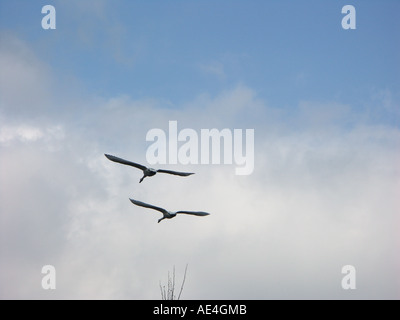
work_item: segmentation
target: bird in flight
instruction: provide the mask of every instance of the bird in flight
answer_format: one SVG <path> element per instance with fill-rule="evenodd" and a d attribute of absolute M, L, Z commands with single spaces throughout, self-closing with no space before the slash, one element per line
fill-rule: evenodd
<path fill-rule="evenodd" d="M 193 174 L 195 173 L 180 172 L 168 170 L 161 169 L 157 169 L 149 168 L 143 165 L 139 164 L 120 158 L 107 154 L 104 155 L 111 161 L 126 165 L 132 166 L 139 169 L 143 171 L 144 176 L 140 179 L 139 183 L 141 183 L 144 179 L 144 178 L 153 176 L 157 173 L 164 173 L 181 176 L 188 176 Z"/>
<path fill-rule="evenodd" d="M 162 208 L 158 207 L 139 201 L 130 198 L 130 201 L 135 205 L 156 210 L 162 213 L 163 217 L 157 221 L 159 223 L 164 219 L 169 219 L 173 218 L 178 214 L 186 214 L 198 216 L 205 216 L 209 215 L 209 213 L 200 211 L 180 211 L 174 212 L 168 211 Z"/>

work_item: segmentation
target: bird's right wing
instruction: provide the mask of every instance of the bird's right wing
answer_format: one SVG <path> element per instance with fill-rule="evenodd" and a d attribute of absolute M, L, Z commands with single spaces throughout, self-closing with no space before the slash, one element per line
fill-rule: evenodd
<path fill-rule="evenodd" d="M 127 160 L 110 155 L 106 154 L 104 155 L 110 160 L 114 162 L 116 162 L 122 164 L 132 166 L 142 170 L 146 170 L 147 168 L 144 166 Z"/>
<path fill-rule="evenodd" d="M 210 215 L 209 213 L 200 211 L 178 211 L 177 214 L 186 214 L 200 216 L 205 216 Z"/>
<path fill-rule="evenodd" d="M 187 176 L 192 175 L 195 173 L 181 172 L 169 170 L 159 169 L 158 168 L 157 172 L 170 174 L 174 175 L 183 176 Z"/>
<path fill-rule="evenodd" d="M 165 209 L 148 204 L 140 201 L 135 200 L 130 198 L 130 201 L 134 204 L 138 206 L 139 206 L 156 210 L 164 214 L 165 214 L 169 213 Z"/>

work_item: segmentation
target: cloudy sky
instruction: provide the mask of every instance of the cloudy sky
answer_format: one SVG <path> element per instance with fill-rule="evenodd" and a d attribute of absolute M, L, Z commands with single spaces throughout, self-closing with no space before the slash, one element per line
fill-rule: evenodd
<path fill-rule="evenodd" d="M 348 1 L 195 1 L 117 1 L 95 0 L 44 1 L 0 0 L 0 299 L 160 299 L 159 283 L 167 283 L 167 273 L 175 266 L 179 282 L 188 263 L 188 273 L 182 299 L 290 299 L 327 298 L 341 299 L 400 298 L 399 192 L 400 188 L 400 26 L 398 1 L 351 1 L 356 10 L 356 30 L 342 29 L 342 8 Z M 177 121 L 179 131 L 189 127 L 200 134 L 201 129 L 255 129 L 254 172 L 246 176 L 235 175 L 236 165 L 164 164 L 164 168 L 197 173 L 186 178 L 160 174 L 139 184 L 141 171 L 111 162 L 103 156 L 108 153 L 147 165 L 146 152 L 151 144 L 145 137 L 149 130 L 159 128 L 168 133 L 169 121 Z M 157 224 L 160 213 L 131 205 L 130 197 L 173 210 L 199 210 L 211 212 L 209 217 L 180 216 Z M 50 3 L 56 8 L 56 30 L 44 30 L 41 25 L 43 6 Z M 53 265 L 56 270 L 56 290 L 44 290 L 41 285 L 43 265 Z M 357 290 L 343 290 L 341 284 L 345 264 L 355 266 Z"/>

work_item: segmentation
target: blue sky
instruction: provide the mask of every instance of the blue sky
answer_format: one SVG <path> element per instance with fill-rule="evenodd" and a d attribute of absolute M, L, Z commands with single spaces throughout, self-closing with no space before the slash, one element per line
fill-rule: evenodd
<path fill-rule="evenodd" d="M 154 1 L 150 2 L 138 1 L 92 2 L 75 9 L 64 2 L 54 2 L 57 12 L 57 30 L 45 32 L 40 27 L 42 1 L 2 1 L 0 26 L 13 32 L 30 43 L 41 58 L 50 64 L 58 78 L 76 77 L 81 81 L 84 91 L 107 97 L 124 94 L 137 98 L 152 97 L 168 100 L 175 106 L 201 93 L 215 94 L 221 90 L 231 88 L 238 84 L 245 84 L 255 89 L 259 96 L 280 108 L 292 108 L 301 100 L 337 101 L 359 106 L 363 99 L 369 99 L 373 91 L 390 90 L 398 100 L 400 67 L 398 62 L 399 46 L 396 36 L 400 30 L 400 23 L 397 17 L 400 5 L 397 1 L 354 1 L 357 12 L 357 29 L 345 31 L 341 27 L 341 7 L 348 3 L 344 1 L 304 1 L 296 3 L 285 1 Z"/>
<path fill-rule="evenodd" d="M 400 86 L 399 1 L 238 1 L 194 1 L 62 0 L 46 1 L 0 0 L 0 271 L 0 299 L 156 299 L 160 297 L 159 284 L 175 264 L 178 279 L 188 262 L 188 274 L 183 299 L 353 299 L 400 298 L 400 267 L 398 234 L 400 175 Z M 145 164 L 149 145 L 145 135 L 152 129 L 168 130 L 169 121 L 177 121 L 178 130 L 188 128 L 197 135 L 200 129 L 254 129 L 254 172 L 246 176 L 235 175 L 235 164 L 164 164 L 165 169 L 197 173 L 187 178 L 159 174 L 138 184 L 142 172 L 111 162 L 103 156 L 107 153 Z M 129 197 L 171 210 L 205 211 L 212 213 L 203 219 L 183 216 L 157 224 L 157 213 L 133 206 Z M 40 285 L 42 266 L 51 264 L 57 269 L 57 290 L 45 291 Z M 357 290 L 342 290 L 342 268 L 351 264 L 357 269 Z M 56 7 L 56 30 L 43 30 L 41 8 L 49 3 Z M 349 3 L 356 7 L 356 30 L 343 30 L 341 8 Z"/>

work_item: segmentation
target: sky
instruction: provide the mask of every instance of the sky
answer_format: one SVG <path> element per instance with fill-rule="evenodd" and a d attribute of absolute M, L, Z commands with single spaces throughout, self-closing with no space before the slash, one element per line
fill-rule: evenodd
<path fill-rule="evenodd" d="M 400 299 L 399 219 L 400 161 L 400 22 L 398 18 L 400 2 L 392 0 L 344 1 L 186 1 L 118 1 L 95 0 L 46 1 L 0 0 L 0 299 L 161 299 L 159 284 L 166 284 L 174 265 L 179 284 L 188 265 L 182 299 Z M 191 129 L 200 134 L 202 129 L 254 130 L 254 171 L 248 175 L 235 175 L 236 164 L 153 164 L 163 168 L 197 173 L 185 178 L 160 174 L 138 183 L 142 175 L 139 170 L 111 162 L 104 157 L 105 152 L 149 166 L 147 152 L 152 143 L 145 138 L 151 129 L 161 129 L 168 135 L 169 121 L 177 121 L 178 130 Z M 134 206 L 129 197 L 172 210 L 208 211 L 208 217 L 181 216 L 157 223 L 162 214 Z M 356 10 L 356 29 L 342 29 L 342 6 L 352 4 Z M 42 29 L 42 6 L 52 4 L 56 11 L 56 29 Z M 50 264 L 56 269 L 56 290 L 42 289 L 42 268 Z M 344 291 L 342 267 L 354 265 L 356 289 Z"/>

